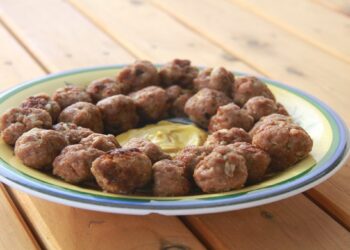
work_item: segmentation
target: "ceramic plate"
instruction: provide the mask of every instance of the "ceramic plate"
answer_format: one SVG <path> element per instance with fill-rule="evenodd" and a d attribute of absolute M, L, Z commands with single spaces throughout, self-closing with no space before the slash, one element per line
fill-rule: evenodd
<path fill-rule="evenodd" d="M 288 169 L 256 185 L 229 192 L 214 194 L 206 194 L 171 198 L 157 197 L 133 196 L 110 194 L 69 184 L 50 176 L 25 166 L 14 156 L 12 148 L 0 140 L 0 180 L 9 185 L 36 196 L 52 201 L 76 207 L 93 210 L 117 213 L 136 214 L 158 213 L 168 215 L 178 215 L 221 212 L 255 206 L 282 199 L 301 192 L 323 181 L 330 176 L 343 165 L 348 151 L 348 130 L 338 115 L 323 103 L 310 95 L 296 89 L 269 79 L 260 78 L 267 83 L 279 102 L 285 106 L 296 122 L 300 124 L 310 135 L 314 142 L 314 147 L 309 157 Z M 50 94 L 56 89 L 68 83 L 85 86 L 92 80 L 102 77 L 115 75 L 123 65 L 114 65 L 73 70 L 51 75 L 22 84 L 0 95 L 0 114 L 6 110 L 19 104 L 22 100 L 31 95 L 42 92 Z M 236 75 L 244 75 L 243 73 L 235 72 Z"/>

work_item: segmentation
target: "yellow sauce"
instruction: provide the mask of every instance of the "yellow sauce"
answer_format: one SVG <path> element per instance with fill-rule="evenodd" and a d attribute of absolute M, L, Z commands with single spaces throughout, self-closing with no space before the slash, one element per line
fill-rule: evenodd
<path fill-rule="evenodd" d="M 119 143 L 123 145 L 132 138 L 145 138 L 160 146 L 163 151 L 167 153 L 172 155 L 176 153 L 185 147 L 190 145 L 199 146 L 203 144 L 207 137 L 207 133 L 203 130 L 199 128 L 194 125 L 189 125 L 177 123 L 166 121 L 161 121 L 156 124 L 151 124 L 144 127 L 143 128 L 133 129 L 121 134 L 116 137 Z"/>

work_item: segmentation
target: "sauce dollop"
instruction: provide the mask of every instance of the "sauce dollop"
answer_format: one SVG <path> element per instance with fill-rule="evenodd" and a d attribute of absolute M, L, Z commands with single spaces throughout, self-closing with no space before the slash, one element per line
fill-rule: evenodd
<path fill-rule="evenodd" d="M 129 140 L 133 138 L 144 138 L 148 139 L 159 146 L 166 153 L 173 155 L 185 147 L 191 145 L 195 146 L 199 146 L 203 144 L 207 137 L 207 132 L 199 128 L 194 125 L 177 123 L 166 121 L 161 121 L 156 124 L 151 124 L 144 127 L 136 129 L 132 129 L 119 135 L 116 137 L 119 143 L 123 145 Z"/>

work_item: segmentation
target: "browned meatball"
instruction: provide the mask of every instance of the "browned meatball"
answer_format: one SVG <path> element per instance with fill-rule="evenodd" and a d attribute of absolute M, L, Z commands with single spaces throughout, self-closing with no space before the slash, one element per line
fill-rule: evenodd
<path fill-rule="evenodd" d="M 270 155 L 271 159 L 271 164 L 272 170 L 283 170 L 296 163 L 300 160 L 304 158 L 308 155 L 312 148 L 313 142 L 307 132 L 298 125 L 284 122 L 284 123 L 266 125 L 253 135 L 252 144 L 266 151 Z"/>
<path fill-rule="evenodd" d="M 158 85 L 159 82 L 158 77 L 158 73 L 156 68 L 151 62 L 143 60 L 137 60 L 132 64 L 126 67 L 120 71 L 117 77 L 117 81 L 121 83 L 126 84 L 131 91 L 136 91 L 151 85 Z"/>
<path fill-rule="evenodd" d="M 57 102 L 60 106 L 62 110 L 67 107 L 77 102 L 92 102 L 92 100 L 90 96 L 86 91 L 81 88 L 76 86 L 71 85 L 61 88 L 57 89 L 52 95 L 52 99 Z"/>
<path fill-rule="evenodd" d="M 134 149 L 116 149 L 108 152 L 98 158 L 93 162 L 91 171 L 95 177 L 98 184 L 103 190 L 108 192 L 125 194 L 133 192 L 136 188 L 140 188 L 149 183 L 152 177 L 152 164 L 150 159 L 138 149 L 132 148 Z"/>
<path fill-rule="evenodd" d="M 151 142 L 150 140 L 142 138 L 131 138 L 127 143 L 123 145 L 123 148 L 127 149 L 136 148 L 148 156 L 152 163 L 165 159 L 170 159 L 169 155 L 164 153 L 159 146 Z"/>
<path fill-rule="evenodd" d="M 33 128 L 37 127 L 38 128 L 51 128 L 52 124 L 52 119 L 49 113 L 43 109 L 31 108 L 12 108 L 4 113 L 1 117 L 0 124 L 1 136 L 5 143 L 10 145 L 14 145 L 16 141 L 24 132 L 28 131 Z"/>
<path fill-rule="evenodd" d="M 20 105 L 21 108 L 36 108 L 46 110 L 51 116 L 53 122 L 55 122 L 57 119 L 61 111 L 61 109 L 59 105 L 56 101 L 51 100 L 51 99 L 47 94 L 43 93 L 42 93 L 32 96 L 31 96 L 24 100 Z"/>
<path fill-rule="evenodd" d="M 273 113 L 278 113 L 279 109 L 277 105 L 274 100 L 261 96 L 257 96 L 251 98 L 246 102 L 242 108 L 243 109 L 247 111 L 249 115 L 253 117 L 255 121 L 258 121 L 261 117 L 269 115 Z"/>
<path fill-rule="evenodd" d="M 93 131 L 87 128 L 81 127 L 73 123 L 65 123 L 61 122 L 59 123 L 54 125 L 53 128 L 54 130 L 59 132 L 64 135 L 64 136 L 69 144 L 76 144 L 80 142 L 81 140 L 82 139 L 94 133 Z"/>
<path fill-rule="evenodd" d="M 166 64 L 160 69 L 159 74 L 161 83 L 163 86 L 178 85 L 185 88 L 192 88 L 192 84 L 193 80 L 198 74 L 198 69 L 195 67 L 191 66 L 191 62 L 188 60 L 174 59 L 174 60 Z"/>
<path fill-rule="evenodd" d="M 154 179 L 153 187 L 153 191 L 154 195 L 159 196 L 180 196 L 188 194 L 190 191 L 191 184 L 186 175 L 185 170 L 184 164 L 180 161 L 170 160 L 165 159 L 157 162 L 152 166 L 153 172 L 153 181 Z"/>
<path fill-rule="evenodd" d="M 251 138 L 249 134 L 244 130 L 241 128 L 232 128 L 230 129 L 223 129 L 216 131 L 212 134 L 208 136 L 206 141 L 205 141 L 204 145 L 210 146 L 225 145 L 231 144 L 237 142 L 248 142 L 250 143 L 252 139 Z"/>
<path fill-rule="evenodd" d="M 277 112 L 275 113 L 281 114 L 287 116 L 289 116 L 289 114 L 285 107 L 280 103 L 278 102 L 276 103 L 277 107 Z"/>
<path fill-rule="evenodd" d="M 63 179 L 67 182 L 72 183 L 78 183 L 86 181 L 93 179 L 91 171 L 92 162 L 98 157 L 104 154 L 104 152 L 94 148 L 90 147 L 86 147 L 80 144 L 68 146 L 62 150 L 61 154 L 56 157 L 53 163 L 53 174 Z"/>
<path fill-rule="evenodd" d="M 184 110 L 185 105 L 188 100 L 192 97 L 192 93 L 190 90 L 184 89 L 177 85 L 174 85 L 167 88 L 166 91 L 170 105 L 168 112 L 170 116 L 179 117 L 186 117 Z"/>
<path fill-rule="evenodd" d="M 210 133 L 212 133 L 218 130 L 223 129 L 229 129 L 233 127 L 243 128 L 244 130 L 248 131 L 253 127 L 254 123 L 254 119 L 253 117 L 249 115 L 247 111 L 242 109 L 238 106 L 233 103 L 228 103 L 230 104 L 224 105 L 222 106 L 217 109 L 217 112 L 210 120 L 208 129 Z"/>
<path fill-rule="evenodd" d="M 208 88 L 213 89 L 224 92 L 227 96 L 231 96 L 232 87 L 234 83 L 234 75 L 229 71 L 222 67 L 217 67 L 215 68 L 209 68 L 202 71 L 199 74 L 193 81 L 194 89 L 198 91 L 199 90 L 204 88 Z"/>
<path fill-rule="evenodd" d="M 143 121 L 156 121 L 164 117 L 168 108 L 168 97 L 164 89 L 156 86 L 150 86 L 140 90 L 136 92 L 131 93 L 130 96 L 136 104 L 138 112 Z"/>
<path fill-rule="evenodd" d="M 135 127 L 139 123 L 139 118 L 136 111 L 136 105 L 130 97 L 122 95 L 116 95 L 104 99 L 98 102 L 97 106 L 101 111 L 104 124 L 105 130 L 109 133 L 115 134 L 123 132 Z"/>
<path fill-rule="evenodd" d="M 200 126 L 204 128 L 208 128 L 210 118 L 214 115 L 219 107 L 226 104 L 230 103 L 232 100 L 228 97 L 222 92 L 215 90 L 204 88 L 199 91 L 188 100 L 185 105 L 185 112 L 193 122 Z"/>
<path fill-rule="evenodd" d="M 280 124 L 282 127 L 284 124 L 285 123 L 293 123 L 292 118 L 289 116 L 287 116 L 279 114 L 270 114 L 272 115 L 265 116 L 260 119 L 249 132 L 249 133 L 251 137 L 259 131 L 265 127 L 263 126 L 270 125 L 276 125 Z"/>
<path fill-rule="evenodd" d="M 263 96 L 270 99 L 275 100 L 274 96 L 265 83 L 261 81 L 257 78 L 252 76 L 244 76 L 246 77 L 241 77 L 236 79 L 235 81 L 233 90 L 232 94 L 233 98 L 234 101 L 237 105 L 242 106 L 251 98 L 255 96 Z"/>
<path fill-rule="evenodd" d="M 51 165 L 55 158 L 67 144 L 67 142 L 63 135 L 56 131 L 36 128 L 33 128 L 22 135 L 16 142 L 14 151 L 16 156 L 26 165 L 33 168 L 38 169 L 42 169 L 51 167 Z"/>
<path fill-rule="evenodd" d="M 175 160 L 177 160 L 183 162 L 185 167 L 187 176 L 188 176 L 192 177 L 196 166 L 199 162 L 205 158 L 208 154 L 212 152 L 213 148 L 214 147 L 208 146 L 188 146 L 183 149 L 175 156 Z"/>
<path fill-rule="evenodd" d="M 93 131 L 98 133 L 102 133 L 103 131 L 103 125 L 102 116 L 98 107 L 91 103 L 83 102 L 77 102 L 65 108 L 61 113 L 59 117 L 59 121 L 62 122 L 69 122 L 77 124 L 79 126 L 91 129 Z"/>
<path fill-rule="evenodd" d="M 88 147 L 92 147 L 106 152 L 121 147 L 114 136 L 109 134 L 109 135 L 94 133 L 85 138 L 80 141 L 80 145 L 81 144 Z"/>
<path fill-rule="evenodd" d="M 217 146 L 215 150 L 203 159 L 196 167 L 194 171 L 194 179 L 196 183 L 204 193 L 208 193 L 225 192 L 234 189 L 238 189 L 244 186 L 247 179 L 248 174 L 246 164 L 244 157 L 237 153 L 233 150 L 226 146 Z"/>
<path fill-rule="evenodd" d="M 121 94 L 127 94 L 129 91 L 129 86 L 125 84 L 117 82 L 115 78 L 108 77 L 104 77 L 104 78 L 97 79 L 93 81 L 88 85 L 86 89 L 87 93 L 89 93 L 95 103 L 103 99 L 114 95 Z"/>
<path fill-rule="evenodd" d="M 246 180 L 250 183 L 255 183 L 261 180 L 264 176 L 267 170 L 271 160 L 270 156 L 264 151 L 261 149 L 256 147 L 249 143 L 245 142 L 236 142 L 236 143 L 229 145 L 228 146 L 236 152 L 244 157 L 246 161 L 246 164 L 248 172 L 248 180 Z"/>

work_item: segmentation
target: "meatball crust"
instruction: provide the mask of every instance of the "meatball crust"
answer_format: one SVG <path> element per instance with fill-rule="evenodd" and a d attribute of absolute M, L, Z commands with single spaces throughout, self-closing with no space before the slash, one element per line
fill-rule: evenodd
<path fill-rule="evenodd" d="M 32 96 L 31 96 L 26 99 L 20 104 L 20 108 L 36 108 L 46 110 L 51 116 L 53 122 L 55 122 L 57 119 L 61 111 L 60 105 L 55 101 L 51 100 L 50 96 L 44 93 L 42 93 Z"/>
<path fill-rule="evenodd" d="M 103 133 L 103 125 L 102 116 L 100 111 L 98 107 L 91 103 L 83 102 L 77 102 L 65 108 L 61 113 L 59 117 L 59 122 L 70 122 L 82 127 L 88 128 L 95 132 L 99 133 Z"/>
<path fill-rule="evenodd" d="M 185 168 L 183 163 L 179 161 L 165 159 L 157 162 L 152 166 L 153 172 L 153 191 L 154 195 L 159 196 L 178 196 L 187 195 L 190 191 L 191 184 L 187 177 L 185 172 Z"/>
<path fill-rule="evenodd" d="M 260 119 L 253 127 L 249 132 L 249 133 L 251 137 L 255 135 L 255 134 L 266 126 L 272 125 L 276 125 L 280 124 L 282 125 L 286 123 L 291 124 L 289 123 L 293 123 L 292 118 L 289 116 L 287 116 L 279 114 L 270 114 L 272 115 L 265 116 Z"/>
<path fill-rule="evenodd" d="M 5 143 L 10 145 L 14 145 L 16 141 L 24 132 L 28 131 L 33 128 L 37 127 L 38 128 L 47 128 L 45 129 L 51 128 L 52 124 L 52 119 L 49 113 L 43 109 L 31 108 L 12 108 L 3 114 L 0 119 L 0 124 L 1 136 Z"/>
<path fill-rule="evenodd" d="M 164 117 L 168 108 L 168 96 L 165 90 L 159 87 L 155 86 L 150 86 L 140 90 L 136 92 L 131 93 L 130 96 L 136 104 L 138 112 L 141 118 L 145 121 L 156 121 Z"/>
<path fill-rule="evenodd" d="M 248 131 L 253 127 L 254 123 L 254 119 L 253 117 L 249 115 L 247 111 L 242 109 L 238 106 L 233 103 L 229 103 L 218 108 L 216 113 L 210 120 L 208 129 L 210 133 L 212 133 L 218 130 L 223 129 L 229 129 L 233 127 L 243 128 L 244 130 Z"/>
<path fill-rule="evenodd" d="M 313 144 L 312 140 L 305 130 L 298 125 L 284 122 L 284 123 L 266 125 L 253 135 L 252 144 L 257 147 L 262 149 L 270 155 L 271 159 L 271 167 L 273 171 L 283 170 L 296 163 L 307 156 L 312 149 Z"/>
<path fill-rule="evenodd" d="M 209 146 L 226 145 L 231 144 L 237 142 L 246 142 L 251 143 L 252 140 L 250 136 L 246 131 L 241 128 L 233 128 L 229 129 L 221 129 L 216 131 L 212 134 L 208 136 L 206 141 L 205 141 L 204 145 Z"/>
<path fill-rule="evenodd" d="M 16 142 L 14 151 L 16 156 L 26 165 L 33 168 L 37 169 L 41 169 L 50 168 L 52 163 L 56 157 L 67 144 L 67 142 L 63 135 L 56 131 L 36 128 L 33 128 L 22 135 Z"/>
<path fill-rule="evenodd" d="M 248 177 L 247 181 L 250 183 L 256 183 L 261 180 L 264 176 L 267 170 L 271 160 L 270 156 L 264 151 L 261 149 L 256 147 L 249 143 L 245 142 L 237 142 L 227 146 L 236 152 L 244 157 L 246 161 L 246 164 L 248 172 Z"/>
<path fill-rule="evenodd" d="M 135 127 L 138 124 L 139 120 L 136 109 L 136 106 L 134 102 L 130 97 L 122 95 L 116 95 L 104 99 L 98 102 L 97 106 L 101 111 L 105 129 L 108 133 L 117 134 L 128 130 Z"/>
<path fill-rule="evenodd" d="M 61 88 L 57 89 L 52 95 L 52 99 L 57 102 L 60 106 L 62 110 L 67 107 L 77 102 L 92 102 L 92 100 L 90 96 L 86 91 L 81 88 L 76 86 L 71 85 Z"/>
<path fill-rule="evenodd" d="M 142 138 L 131 138 L 127 143 L 123 145 L 123 148 L 128 149 L 136 148 L 148 156 L 149 159 L 154 163 L 161 160 L 166 159 L 170 159 L 171 157 L 167 154 L 164 153 L 159 146 L 151 142 L 150 140 Z"/>
<path fill-rule="evenodd" d="M 174 85 L 169 87 L 165 90 L 168 96 L 168 100 L 170 104 L 170 106 L 168 112 L 170 116 L 177 117 L 186 117 L 186 115 L 184 109 L 186 102 L 192 97 L 192 93 L 190 90 L 184 89 L 177 85 Z"/>
<path fill-rule="evenodd" d="M 276 113 L 287 116 L 289 116 L 289 114 L 285 107 L 280 103 L 278 102 L 276 103 L 277 107 L 277 111 Z"/>
<path fill-rule="evenodd" d="M 214 151 L 207 156 L 200 162 L 199 162 L 194 171 L 194 179 L 196 183 L 201 190 L 206 193 L 212 193 L 223 192 L 243 187 L 247 179 L 248 174 L 246 164 L 244 157 L 237 153 L 233 150 L 226 146 L 217 146 Z"/>
<path fill-rule="evenodd" d="M 191 61 L 187 60 L 175 59 L 174 60 L 166 64 L 160 69 L 159 74 L 160 79 L 162 86 L 180 85 L 182 87 L 191 89 L 193 80 L 198 74 L 198 69 L 195 67 L 191 66 Z"/>
<path fill-rule="evenodd" d="M 99 186 L 105 191 L 113 193 L 119 193 L 123 194 L 132 193 L 136 188 L 140 188 L 149 183 L 152 177 L 152 164 L 150 159 L 138 149 L 132 148 L 134 149 L 116 149 L 108 152 L 98 158 L 93 162 L 91 172 L 94 175 Z"/>
<path fill-rule="evenodd" d="M 54 125 L 53 128 L 56 131 L 60 132 L 66 139 L 69 144 L 76 144 L 80 142 L 81 140 L 82 139 L 94 133 L 93 131 L 87 128 L 81 127 L 73 123 L 65 123 L 61 122 L 59 123 Z"/>
<path fill-rule="evenodd" d="M 214 147 L 208 146 L 188 146 L 183 149 L 175 156 L 174 160 L 178 161 L 183 162 L 186 172 L 187 176 L 192 177 L 196 166 L 199 162 L 205 158 L 208 154 L 212 152 L 213 148 Z"/>
<path fill-rule="evenodd" d="M 236 104 L 240 106 L 242 106 L 251 98 L 255 96 L 263 96 L 270 99 L 275 100 L 274 96 L 265 83 L 261 81 L 257 78 L 252 76 L 246 76 L 244 77 L 236 78 L 232 92 L 233 99 Z"/>
<path fill-rule="evenodd" d="M 232 87 L 234 83 L 234 75 L 229 71 L 222 67 L 218 67 L 214 68 L 209 68 L 202 71 L 199 74 L 193 81 L 194 89 L 198 91 L 199 90 L 205 88 L 213 89 L 224 92 L 227 96 L 231 96 Z"/>
<path fill-rule="evenodd" d="M 104 77 L 104 78 L 97 79 L 93 81 L 88 85 L 86 89 L 87 93 L 89 93 L 95 103 L 103 99 L 114 95 L 123 94 L 127 94 L 129 90 L 127 85 L 122 83 L 117 82 L 115 78 L 108 77 Z"/>
<path fill-rule="evenodd" d="M 119 73 L 117 77 L 117 81 L 127 86 L 129 91 L 136 91 L 152 85 L 158 85 L 159 82 L 158 77 L 158 73 L 156 68 L 151 62 L 144 60 L 136 60 L 134 63 L 122 69 Z"/>
<path fill-rule="evenodd" d="M 91 171 L 92 163 L 95 159 L 104 154 L 104 152 L 92 147 L 87 147 L 81 144 L 77 144 L 68 146 L 62 150 L 61 154 L 56 157 L 53 163 L 53 174 L 61 178 L 67 182 L 72 183 L 79 183 L 93 179 Z"/>
<path fill-rule="evenodd" d="M 222 92 L 215 90 L 204 88 L 199 91 L 188 100 L 185 105 L 185 112 L 193 122 L 200 126 L 204 128 L 208 128 L 210 118 L 214 115 L 219 107 L 231 102 L 233 101 Z"/>
<path fill-rule="evenodd" d="M 109 134 L 109 135 L 94 133 L 92 134 L 91 134 L 87 137 L 81 140 L 80 143 L 81 144 L 87 147 L 92 147 L 105 152 L 121 147 L 119 143 L 117 141 L 114 135 Z"/>

